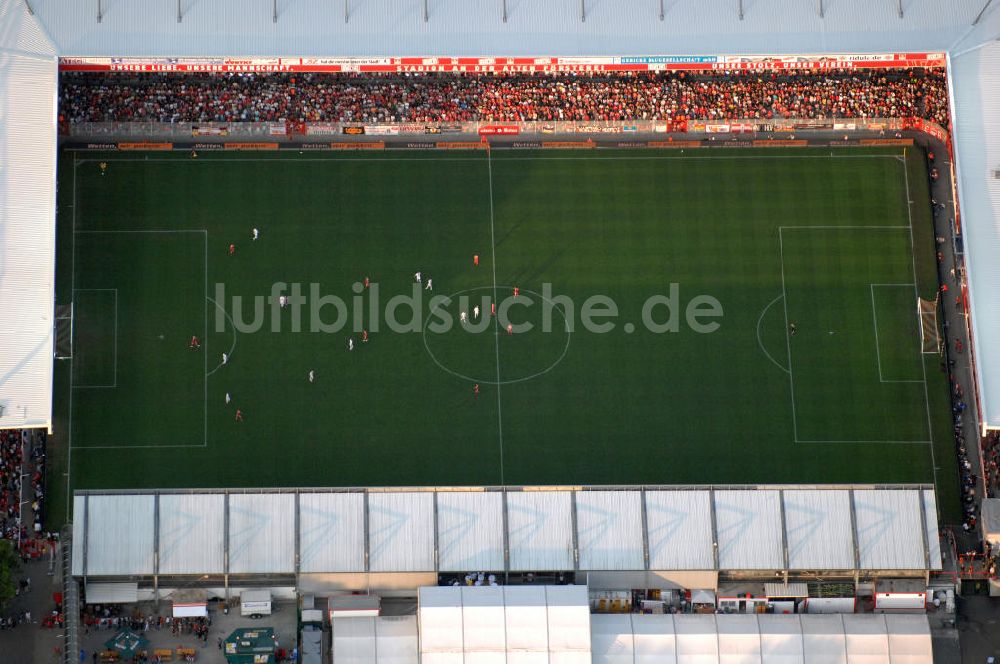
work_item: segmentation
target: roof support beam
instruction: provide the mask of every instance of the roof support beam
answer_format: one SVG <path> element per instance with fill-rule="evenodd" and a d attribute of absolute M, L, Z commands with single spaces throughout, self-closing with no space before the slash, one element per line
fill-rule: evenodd
<path fill-rule="evenodd" d="M 650 567 L 649 539 L 648 530 L 648 520 L 646 502 L 646 490 L 642 489 L 640 493 L 640 508 L 642 535 L 644 569 L 649 571 Z"/>
<path fill-rule="evenodd" d="M 780 515 L 783 559 L 784 575 L 784 580 L 786 584 L 788 583 L 789 565 L 789 552 L 787 532 L 785 503 L 784 498 L 784 490 L 779 490 Z"/>
<path fill-rule="evenodd" d="M 273 23 L 277 23 L 278 18 L 277 9 L 277 0 L 272 0 L 272 6 L 273 10 L 272 15 Z"/>
<path fill-rule="evenodd" d="M 994 0 L 987 0 L 986 4 L 984 5 L 982 9 L 977 15 L 972 24 L 974 26 L 978 24 Z M 30 12 L 30 6 L 29 9 Z"/>
<path fill-rule="evenodd" d="M 502 489 L 502 513 L 503 535 L 503 554 L 505 578 L 505 584 L 507 581 L 507 576 L 510 570 L 510 551 L 509 528 L 509 523 L 508 500 L 507 502 L 508 493 L 506 489 Z"/>
<path fill-rule="evenodd" d="M 181 23 L 182 21 L 182 13 L 181 0 L 177 0 L 177 23 Z"/>
<path fill-rule="evenodd" d="M 578 526 L 578 521 L 576 497 L 576 491 L 571 491 L 571 521 L 572 543 L 573 565 L 573 570 L 579 571 L 579 549 Z"/>
<path fill-rule="evenodd" d="M 711 531 L 713 565 L 713 569 L 719 571 L 719 563 L 718 532 L 715 496 L 715 488 L 709 490 L 710 496 Z"/>
<path fill-rule="evenodd" d="M 664 0 L 659 0 L 659 19 L 660 21 L 664 21 L 665 15 Z"/>
<path fill-rule="evenodd" d="M 424 0 L 423 3 L 423 20 L 425 23 L 428 22 L 429 18 L 428 5 L 428 0 Z"/>
<path fill-rule="evenodd" d="M 507 0 L 502 0 L 502 19 L 504 23 L 506 23 L 508 14 L 507 13 Z"/>
<path fill-rule="evenodd" d="M 345 0 L 344 3 L 344 20 L 345 24 L 348 23 L 349 19 L 349 0 Z"/>
<path fill-rule="evenodd" d="M 901 19 L 905 18 L 904 17 L 903 7 L 902 0 L 897 0 L 898 16 Z"/>
<path fill-rule="evenodd" d="M 855 503 L 855 493 L 852 488 L 849 493 L 850 518 L 851 526 L 852 546 L 855 574 L 857 576 L 860 565 L 860 555 L 856 512 Z"/>
<path fill-rule="evenodd" d="M 738 16 L 740 21 L 744 20 L 744 13 L 743 0 L 737 0 L 738 8 Z"/>
<path fill-rule="evenodd" d="M 102 0 L 97 0 L 97 22 L 101 24 L 103 17 L 102 4 Z"/>
<path fill-rule="evenodd" d="M 581 0 L 581 22 L 585 22 L 586 11 L 585 10 L 585 0 Z"/>
<path fill-rule="evenodd" d="M 818 13 L 820 18 L 825 18 L 824 5 L 824 4 L 823 0 L 818 0 Z"/>

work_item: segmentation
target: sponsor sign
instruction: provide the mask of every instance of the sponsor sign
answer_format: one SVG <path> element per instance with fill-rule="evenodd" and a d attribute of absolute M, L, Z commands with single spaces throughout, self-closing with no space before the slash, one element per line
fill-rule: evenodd
<path fill-rule="evenodd" d="M 903 138 L 899 139 L 893 138 L 888 138 L 886 139 L 860 139 L 858 144 L 868 146 L 886 146 L 890 145 L 895 146 L 913 146 L 913 139 L 909 138 Z"/>
<path fill-rule="evenodd" d="M 437 144 L 434 142 L 411 141 L 409 142 L 401 143 L 400 146 L 401 147 L 409 149 L 431 149 L 435 148 Z"/>
<path fill-rule="evenodd" d="M 337 150 L 382 150 L 386 147 L 384 142 L 378 141 L 380 142 L 334 142 L 329 144 L 330 149 Z"/>
<path fill-rule="evenodd" d="M 224 145 L 226 150 L 258 151 L 261 150 L 278 150 L 280 145 L 276 142 L 241 142 L 239 143 L 225 143 Z"/>
<path fill-rule="evenodd" d="M 365 135 L 365 126 L 342 126 L 342 133 L 346 135 Z"/>
<path fill-rule="evenodd" d="M 804 147 L 808 145 L 808 141 L 799 139 L 776 139 L 772 140 L 754 140 L 752 143 L 752 147 L 759 148 L 765 148 Z"/>
<path fill-rule="evenodd" d="M 463 133 L 464 129 L 462 125 L 458 124 L 443 124 L 439 126 L 441 133 L 452 134 Z"/>
<path fill-rule="evenodd" d="M 168 151 L 173 149 L 173 143 L 151 142 L 120 142 L 118 145 L 118 149 L 122 151 Z"/>
<path fill-rule="evenodd" d="M 538 141 L 514 141 L 509 145 L 513 148 L 522 148 L 527 149 L 542 148 L 542 142 Z"/>
<path fill-rule="evenodd" d="M 377 125 L 367 125 L 363 127 L 363 133 L 371 135 L 397 135 L 401 132 L 399 126 Z"/>
<path fill-rule="evenodd" d="M 285 123 L 270 123 L 269 128 L 269 135 L 274 136 L 287 136 L 287 129 Z"/>
<path fill-rule="evenodd" d="M 90 150 L 118 150 L 118 143 L 88 143 L 85 145 L 85 149 Z"/>
<path fill-rule="evenodd" d="M 706 133 L 730 133 L 730 124 L 705 124 L 705 129 Z"/>
<path fill-rule="evenodd" d="M 334 123 L 323 122 L 325 123 L 310 123 L 306 125 L 304 133 L 308 135 L 337 134 L 341 133 L 339 125 Z"/>
<path fill-rule="evenodd" d="M 542 143 L 542 148 L 571 149 L 592 149 L 595 147 L 593 142 L 589 141 L 548 141 Z"/>
<path fill-rule="evenodd" d="M 520 133 L 520 127 L 516 125 L 484 125 L 479 127 L 478 132 L 479 134 L 484 136 L 489 135 L 498 135 L 502 136 L 517 135 Z"/>
<path fill-rule="evenodd" d="M 301 143 L 291 146 L 293 149 L 297 147 L 298 149 L 303 150 L 330 150 L 330 143 Z"/>
<path fill-rule="evenodd" d="M 483 142 L 465 141 L 442 141 L 435 144 L 438 149 L 487 149 L 487 144 Z"/>
<path fill-rule="evenodd" d="M 228 127 L 218 127 L 194 125 L 192 128 L 192 136 L 196 137 L 203 136 L 229 136 L 229 131 Z"/>
<path fill-rule="evenodd" d="M 676 141 L 651 141 L 647 143 L 648 147 L 653 148 L 698 148 L 702 147 L 702 143 L 699 141 L 685 140 L 680 140 Z"/>
<path fill-rule="evenodd" d="M 200 142 L 194 143 L 191 147 L 191 149 L 196 150 L 208 151 L 209 150 L 221 150 L 225 149 L 225 145 L 222 143 L 211 143 Z"/>

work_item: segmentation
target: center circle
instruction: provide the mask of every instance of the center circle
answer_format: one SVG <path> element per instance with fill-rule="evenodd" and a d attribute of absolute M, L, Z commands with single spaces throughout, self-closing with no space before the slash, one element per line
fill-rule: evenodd
<path fill-rule="evenodd" d="M 570 327 L 564 311 L 550 299 L 533 290 L 519 289 L 521 293 L 534 295 L 541 301 L 550 303 L 553 310 L 557 311 L 564 321 L 563 330 L 566 337 L 566 342 L 558 358 L 541 370 L 525 376 L 499 381 L 495 378 L 484 378 L 471 376 L 452 369 L 445 364 L 436 356 L 428 343 L 427 329 L 431 321 L 433 313 L 439 305 L 432 306 L 423 327 L 422 336 L 425 349 L 428 355 L 439 368 L 454 376 L 467 381 L 487 385 L 504 385 L 524 382 L 548 373 L 564 359 L 570 345 L 571 335 Z M 461 295 L 482 291 L 513 290 L 512 286 L 503 286 L 497 285 L 472 288 L 459 291 L 446 296 L 452 302 Z"/>

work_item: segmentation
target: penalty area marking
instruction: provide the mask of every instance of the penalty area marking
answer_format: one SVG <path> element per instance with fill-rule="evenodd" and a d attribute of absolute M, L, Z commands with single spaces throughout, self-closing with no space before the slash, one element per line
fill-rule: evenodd
<path fill-rule="evenodd" d="M 910 232 L 911 245 L 910 249 L 912 258 L 913 247 L 912 222 L 908 225 L 874 225 L 870 226 L 854 225 L 797 225 L 779 226 L 779 253 L 781 265 L 782 296 L 784 300 L 785 318 L 785 333 L 788 350 L 790 390 L 790 396 L 793 424 L 793 441 L 797 444 L 911 444 L 932 445 L 932 440 L 809 440 L 800 439 L 798 435 L 795 402 L 794 372 L 791 360 L 791 340 L 788 328 L 789 323 L 788 304 L 785 282 L 785 275 L 783 253 L 783 231 L 788 230 L 890 230 L 901 230 Z M 929 415 L 929 403 L 926 393 L 926 373 L 925 380 L 916 382 L 924 384 L 925 396 L 925 404 L 928 414 L 928 436 L 932 436 Z M 915 284 L 907 284 L 915 288 Z M 914 278 L 916 276 L 914 263 Z"/>
<path fill-rule="evenodd" d="M 204 371 L 203 388 L 203 426 L 204 438 L 201 444 L 105 445 L 74 445 L 72 441 L 72 395 L 70 402 L 70 437 L 69 450 L 116 449 L 143 449 L 208 448 L 208 442 L 208 389 L 207 350 L 203 358 Z M 74 226 L 73 235 L 84 234 L 202 234 L 204 241 L 204 282 L 206 302 L 203 308 L 204 316 L 204 333 L 207 344 L 208 318 L 208 236 L 208 229 L 119 229 L 97 230 L 76 230 L 75 225 L 75 217 L 76 207 L 74 203 Z M 75 265 L 75 240 L 72 259 Z M 75 194 L 75 173 L 74 175 L 74 198 Z M 71 366 L 71 383 L 72 381 L 72 364 Z"/>
<path fill-rule="evenodd" d="M 784 297 L 784 294 L 779 294 L 768 304 L 764 308 L 761 313 L 757 323 L 756 330 L 757 341 L 759 346 L 766 357 L 776 366 L 784 372 L 790 374 L 789 369 L 782 365 L 772 357 L 764 345 L 761 336 L 761 327 L 768 310 L 776 303 Z"/>
<path fill-rule="evenodd" d="M 558 311 L 564 321 L 564 331 L 566 335 L 566 342 L 559 357 L 546 368 L 533 374 L 508 380 L 499 380 L 499 371 L 496 380 L 469 376 L 453 370 L 442 363 L 434 354 L 427 341 L 427 329 L 435 312 L 442 304 L 437 304 L 431 309 L 423 328 L 422 338 L 427 353 L 439 368 L 456 377 L 466 381 L 488 385 L 508 385 L 527 381 L 547 374 L 559 364 L 565 357 L 569 348 L 572 334 L 565 314 L 558 305 L 535 291 L 522 289 L 523 293 L 536 295 L 540 300 L 549 302 L 554 310 Z M 494 286 L 483 286 L 459 291 L 446 297 L 451 301 L 464 294 L 479 291 L 494 291 Z M 507 285 L 502 288 L 513 288 Z"/>
<path fill-rule="evenodd" d="M 235 350 L 237 345 L 237 337 L 235 325 L 233 320 L 223 306 L 210 297 L 206 297 L 206 300 L 216 306 L 224 315 L 229 322 L 232 330 L 233 341 L 229 351 L 227 354 L 227 359 L 232 359 Z M 216 367 L 206 373 L 206 377 L 210 376 L 224 365 L 221 361 Z"/>

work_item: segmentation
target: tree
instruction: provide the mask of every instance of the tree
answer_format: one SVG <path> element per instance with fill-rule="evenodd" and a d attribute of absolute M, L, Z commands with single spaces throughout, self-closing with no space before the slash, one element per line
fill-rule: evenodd
<path fill-rule="evenodd" d="M 0 611 L 4 611 L 15 596 L 17 583 L 16 576 L 20 566 L 20 562 L 16 553 L 12 542 L 4 539 L 0 539 Z"/>

